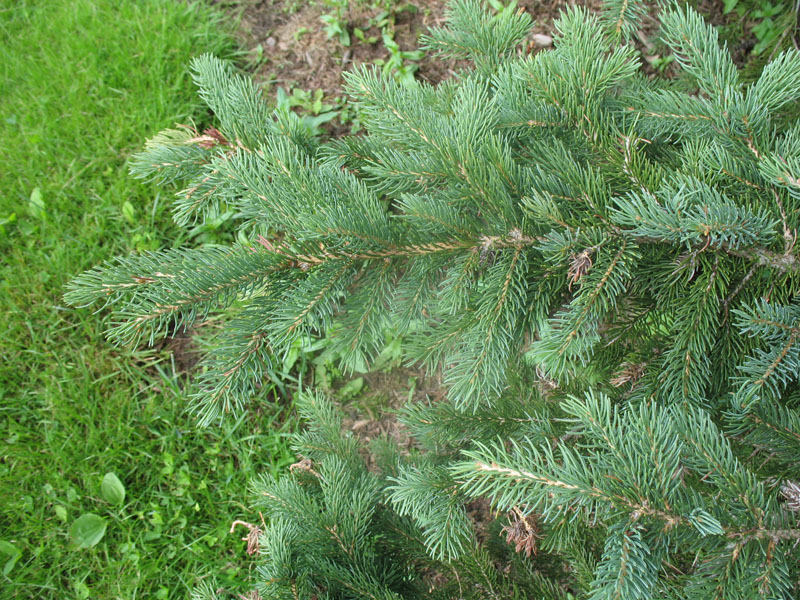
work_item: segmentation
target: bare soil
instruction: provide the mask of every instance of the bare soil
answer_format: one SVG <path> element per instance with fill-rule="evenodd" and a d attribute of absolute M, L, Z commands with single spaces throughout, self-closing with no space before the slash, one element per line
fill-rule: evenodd
<path fill-rule="evenodd" d="M 244 7 L 241 16 L 240 36 L 243 47 L 254 50 L 260 45 L 263 50 L 263 59 L 254 70 L 255 78 L 263 82 L 270 81 L 284 88 L 297 87 L 308 90 L 322 89 L 326 97 L 342 94 L 343 73 L 356 67 L 390 57 L 381 40 L 380 31 L 375 27 L 367 27 L 370 20 L 380 12 L 374 8 L 353 8 L 346 17 L 351 27 L 362 27 L 367 38 L 374 36 L 378 38 L 377 42 L 370 44 L 358 41 L 353 35 L 351 46 L 346 48 L 333 39 L 328 39 L 320 18 L 326 11 L 323 6 L 309 2 L 302 3 L 296 11 L 292 11 L 292 0 L 256 0 Z M 395 39 L 403 51 L 419 49 L 419 36 L 431 27 L 442 26 L 445 22 L 446 0 L 430 0 L 411 4 L 414 9 L 397 11 L 394 25 Z M 540 33 L 552 35 L 552 22 L 564 7 L 576 4 L 575 0 L 521 0 L 518 5 L 533 16 L 535 23 L 530 35 Z M 427 56 L 419 63 L 418 79 L 435 84 L 453 75 L 461 65 L 456 60 L 444 61 Z M 599 0 L 576 3 L 594 8 L 599 5 Z"/>
<path fill-rule="evenodd" d="M 361 27 L 367 38 L 374 36 L 379 40 L 372 44 L 361 42 L 351 35 L 351 47 L 344 47 L 335 39 L 328 39 L 320 16 L 331 11 L 318 2 L 291 0 L 253 0 L 241 8 L 239 34 L 242 46 L 251 50 L 252 70 L 255 79 L 289 89 L 296 87 L 306 90 L 322 90 L 327 98 L 342 95 L 343 73 L 356 67 L 390 57 L 382 43 L 380 30 L 367 26 L 378 13 L 379 9 L 354 5 L 345 16 L 350 28 Z M 419 49 L 419 36 L 431 27 L 442 26 L 445 22 L 446 0 L 417 1 L 403 5 L 411 8 L 395 13 L 394 33 L 400 48 L 405 51 Z M 580 4 L 596 11 L 602 0 L 520 0 L 519 7 L 530 14 L 534 21 L 531 37 L 537 34 L 553 35 L 553 23 L 563 8 Z M 453 75 L 462 66 L 455 60 L 446 61 L 427 55 L 419 64 L 418 79 L 435 84 Z M 646 62 L 657 53 L 657 24 L 654 17 L 657 10 L 654 2 L 650 15 L 643 20 L 636 42 Z M 715 25 L 729 25 L 740 18 L 735 15 L 722 15 L 722 2 L 715 0 L 699 0 L 698 9 Z M 745 65 L 756 39 L 750 34 L 730 41 L 736 64 Z M 256 61 L 255 51 L 260 45 L 262 49 L 261 60 Z M 528 51 L 538 51 L 534 45 L 529 45 Z"/>
<path fill-rule="evenodd" d="M 415 403 L 428 401 L 435 402 L 445 397 L 445 390 L 438 375 L 428 376 L 421 370 L 409 368 L 396 368 L 386 372 L 374 372 L 363 375 L 365 382 L 364 390 L 351 402 L 346 403 L 341 407 L 345 415 L 343 426 L 366 444 L 382 436 L 388 437 L 397 443 L 402 452 L 408 450 L 415 444 L 406 429 L 398 420 L 397 411 L 410 401 Z M 367 456 L 367 463 L 372 466 L 371 458 Z"/>

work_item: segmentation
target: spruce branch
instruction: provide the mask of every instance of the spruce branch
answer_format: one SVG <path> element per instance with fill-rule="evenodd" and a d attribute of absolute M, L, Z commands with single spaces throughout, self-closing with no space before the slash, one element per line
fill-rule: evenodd
<path fill-rule="evenodd" d="M 207 165 L 216 154 L 214 150 L 215 145 L 203 143 L 196 129 L 192 126 L 183 125 L 176 129 L 167 129 L 145 142 L 145 150 L 132 156 L 130 169 L 132 175 L 138 178 L 157 181 L 166 184 L 184 180 L 196 176 L 201 170 L 203 166 Z"/>
<path fill-rule="evenodd" d="M 464 507 L 464 499 L 458 492 L 456 485 L 444 468 L 401 468 L 397 477 L 389 479 L 394 483 L 388 488 L 389 498 L 400 514 L 413 518 L 423 532 L 426 547 L 434 558 L 450 560 L 457 559 L 467 552 L 467 548 L 475 543 L 471 525 Z"/>
<path fill-rule="evenodd" d="M 198 320 L 202 320 L 213 310 L 230 305 L 236 298 L 250 296 L 266 286 L 270 275 L 288 267 L 288 262 L 282 257 L 273 253 L 255 251 L 251 248 L 237 247 L 230 249 L 209 247 L 195 250 L 172 250 L 116 259 L 83 274 L 72 281 L 65 297 L 69 303 L 87 305 L 103 300 L 105 306 L 113 305 L 112 324 L 107 331 L 109 337 L 117 343 L 134 345 L 143 339 L 152 344 L 156 338 L 165 335 L 169 327 L 187 327 Z"/>
<path fill-rule="evenodd" d="M 687 8 L 670 7 L 662 13 L 661 18 L 664 41 L 671 47 L 680 66 L 696 80 L 701 90 L 710 97 L 719 98 L 723 104 L 730 101 L 732 96 L 740 88 L 738 72 L 726 48 L 720 47 L 718 34 L 716 29 L 707 24 L 699 14 Z"/>
<path fill-rule="evenodd" d="M 476 407 L 487 399 L 498 397 L 505 382 L 504 361 L 508 360 L 509 349 L 514 343 L 512 334 L 514 325 L 521 317 L 527 292 L 526 262 L 521 244 L 509 250 L 488 270 L 485 280 L 487 287 L 493 293 L 485 295 L 475 313 L 476 325 L 464 334 L 454 353 L 445 359 L 449 367 L 445 375 L 445 381 L 450 385 L 450 394 L 458 407 L 470 406 Z"/>
<path fill-rule="evenodd" d="M 657 585 L 657 575 L 660 568 L 660 562 L 644 539 L 642 528 L 632 523 L 622 523 L 610 529 L 610 534 L 607 538 L 603 555 L 597 569 L 595 579 L 592 584 L 591 600 L 602 600 L 616 598 L 646 599 L 651 597 Z"/>
<path fill-rule="evenodd" d="M 746 306 L 735 312 L 738 327 L 745 333 L 771 341 L 770 349 L 766 351 L 760 348 L 756 349 L 740 367 L 743 374 L 735 402 L 744 408 L 748 403 L 748 399 L 763 395 L 767 398 L 774 397 L 784 388 L 789 381 L 795 379 L 800 369 L 800 307 L 797 303 L 784 307 L 774 307 L 764 301 L 751 307 Z"/>
<path fill-rule="evenodd" d="M 638 0 L 613 0 L 605 3 L 601 14 L 603 21 L 607 28 L 612 39 L 617 42 L 624 42 L 629 40 L 647 14 L 647 8 L 644 3 Z"/>
<path fill-rule="evenodd" d="M 423 47 L 447 56 L 471 59 L 482 72 L 490 73 L 523 42 L 532 25 L 531 17 L 522 9 L 516 11 L 506 10 L 497 15 L 492 15 L 482 2 L 475 0 L 455 0 L 449 4 L 446 10 L 448 28 L 433 28 L 421 38 Z"/>
<path fill-rule="evenodd" d="M 531 19 L 509 7 L 493 12 L 476 0 L 458 0 L 451 5 L 450 24 L 426 37 L 432 48 L 478 63 L 444 84 L 402 84 L 370 68 L 347 74 L 347 85 L 368 134 L 329 142 L 314 140 L 294 112 L 269 108 L 257 88 L 224 62 L 204 56 L 193 64 L 201 95 L 216 114 L 216 127 L 179 126 L 152 139 L 133 163 L 135 174 L 171 184 L 181 181 L 174 214 L 181 225 L 234 214 L 238 245 L 157 252 L 119 258 L 76 278 L 67 293 L 68 302 L 108 308 L 115 342 L 151 341 L 221 311 L 230 314 L 202 366 L 193 399 L 204 424 L 268 396 L 282 355 L 319 336 L 344 368 L 365 370 L 392 334 L 404 360 L 440 372 L 447 393 L 402 409 L 401 420 L 415 440 L 408 453 L 386 438 L 373 444 L 371 462 L 332 401 L 318 393 L 302 393 L 295 402 L 307 427 L 293 438 L 298 461 L 283 478 L 257 477 L 252 490 L 270 515 L 260 539 L 260 595 L 279 598 L 554 597 L 617 598 L 791 598 L 800 558 L 800 527 L 795 502 L 800 432 L 797 390 L 800 368 L 799 255 L 795 241 L 800 225 L 800 126 L 790 120 L 798 102 L 798 52 L 780 53 L 752 84 L 745 83 L 716 33 L 690 8 L 673 5 L 661 11 L 664 36 L 697 93 L 676 82 L 642 77 L 630 37 L 645 14 L 639 0 L 610 0 L 601 15 L 570 7 L 558 19 L 553 50 L 520 51 Z M 471 516 L 498 509 L 513 515 L 504 533 L 529 557 L 497 542 L 498 526 L 472 528 Z"/>
<path fill-rule="evenodd" d="M 276 129 L 271 110 L 261 95 L 260 91 L 251 80 L 235 73 L 231 64 L 206 54 L 192 60 L 193 78 L 199 89 L 199 94 L 220 121 L 220 129 L 227 139 L 237 143 L 241 141 L 246 147 L 254 147 Z"/>
<path fill-rule="evenodd" d="M 214 342 L 213 349 L 201 363 L 201 374 L 196 380 L 192 394 L 193 410 L 198 414 L 200 425 L 208 425 L 226 415 L 242 410 L 245 402 L 265 389 L 264 374 L 273 372 L 274 356 L 266 331 L 270 309 L 275 302 L 274 298 L 262 297 L 255 299 L 238 315 L 229 322 L 227 327 Z"/>

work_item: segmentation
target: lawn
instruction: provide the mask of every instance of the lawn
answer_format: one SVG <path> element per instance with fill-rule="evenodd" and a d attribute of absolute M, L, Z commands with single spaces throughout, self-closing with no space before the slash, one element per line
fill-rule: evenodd
<path fill-rule="evenodd" d="M 227 532 L 233 520 L 247 516 L 245 491 L 249 473 L 279 468 L 292 460 L 286 444 L 287 417 L 275 411 L 244 416 L 221 427 L 199 432 L 186 409 L 179 367 L 166 351 L 137 352 L 112 348 L 103 338 L 98 316 L 63 305 L 64 286 L 70 277 L 114 255 L 174 244 L 178 235 L 170 223 L 169 192 L 130 178 L 125 162 L 147 136 L 190 117 L 201 123 L 209 118 L 197 99 L 187 68 L 190 57 L 207 51 L 229 56 L 235 51 L 230 26 L 208 5 L 165 0 L 0 0 L 0 224 L 0 314 L 4 315 L 0 338 L 0 598 L 187 598 L 192 584 L 213 574 L 221 588 L 239 591 L 250 565 L 240 538 Z M 107 523 L 106 535 L 93 547 L 80 549 L 69 534 L 74 521 L 84 513 L 95 513 Z M 100 483 L 110 471 L 124 484 L 126 499 L 118 506 L 105 500 Z"/>

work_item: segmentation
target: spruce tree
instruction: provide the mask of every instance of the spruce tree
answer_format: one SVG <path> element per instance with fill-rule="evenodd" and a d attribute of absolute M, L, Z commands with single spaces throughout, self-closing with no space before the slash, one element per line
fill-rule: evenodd
<path fill-rule="evenodd" d="M 793 49 L 774 57 L 755 81 L 745 82 L 715 32 L 695 11 L 672 3 L 660 10 L 662 37 L 681 69 L 680 79 L 668 81 L 643 75 L 631 38 L 645 10 L 642 2 L 610 0 L 599 15 L 571 7 L 557 20 L 554 49 L 530 54 L 525 43 L 532 22 L 525 12 L 489 12 L 476 0 L 453 0 L 447 28 L 431 30 L 426 47 L 475 65 L 440 85 L 403 85 L 369 67 L 347 74 L 347 91 L 360 110 L 368 134 L 320 143 L 291 112 L 272 112 L 253 83 L 209 55 L 192 63 L 200 93 L 218 119 L 218 127 L 199 132 L 188 126 L 160 133 L 133 161 L 133 173 L 165 182 L 188 181 L 175 201 L 175 219 L 184 226 L 234 208 L 239 218 L 238 242 L 232 246 L 169 250 L 115 259 L 74 279 L 67 296 L 70 303 L 110 307 L 109 337 L 118 344 L 146 343 L 226 309 L 232 313 L 198 380 L 193 400 L 204 425 L 258 397 L 264 376 L 297 339 L 326 336 L 348 370 L 366 369 L 382 348 L 388 327 L 402 337 L 406 360 L 443 373 L 447 399 L 404 407 L 400 418 L 418 442 L 415 451 L 403 454 L 386 439 L 371 450 L 382 459 L 368 469 L 357 443 L 342 432 L 334 406 L 317 394 L 300 402 L 311 428 L 297 438 L 297 451 L 304 459 L 289 478 L 254 480 L 254 491 L 270 519 L 262 539 L 261 589 L 268 597 L 307 598 L 493 597 L 666 598 L 792 598 L 800 595 L 800 252 L 795 245 L 800 217 L 800 53 Z M 498 520 L 484 540 L 467 510 L 479 498 L 489 499 Z"/>

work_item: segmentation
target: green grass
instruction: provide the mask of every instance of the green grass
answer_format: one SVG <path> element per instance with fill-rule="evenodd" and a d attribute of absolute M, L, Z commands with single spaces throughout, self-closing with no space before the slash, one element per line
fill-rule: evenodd
<path fill-rule="evenodd" d="M 210 8 L 176 0 L 0 0 L 0 224 L 0 377 L 0 543 L 0 598 L 186 598 L 192 583 L 213 573 L 222 587 L 233 589 L 250 568 L 240 537 L 227 534 L 232 519 L 247 517 L 246 481 L 254 471 L 275 469 L 291 461 L 279 414 L 249 415 L 225 427 L 197 432 L 166 355 L 115 350 L 102 339 L 98 315 L 66 308 L 61 298 L 68 278 L 114 255 L 173 244 L 178 235 L 169 222 L 169 193 L 130 179 L 125 160 L 150 135 L 177 122 L 206 119 L 188 76 L 189 57 L 207 51 L 231 55 L 231 33 Z M 84 512 L 94 512 L 108 521 L 106 536 L 95 547 L 81 550 L 70 543 L 69 526 Z M 105 472 L 115 472 L 127 489 L 125 504 L 117 508 L 103 501 L 99 484 Z M 2 574 L 13 549 L 22 554 L 6 574 Z"/>

